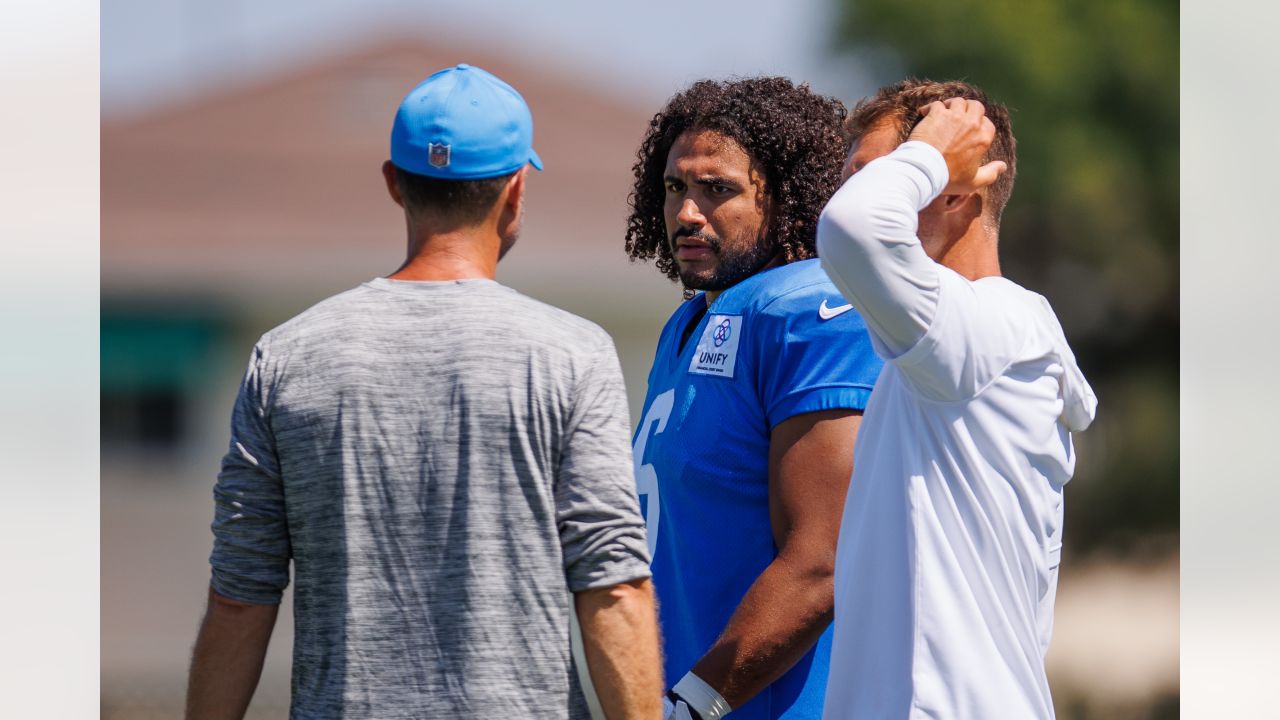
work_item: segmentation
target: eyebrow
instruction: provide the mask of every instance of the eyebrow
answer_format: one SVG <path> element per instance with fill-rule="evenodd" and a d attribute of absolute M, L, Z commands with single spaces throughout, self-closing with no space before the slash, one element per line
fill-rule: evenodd
<path fill-rule="evenodd" d="M 731 179 L 717 175 L 708 174 L 694 178 L 694 182 L 700 185 L 723 185 L 738 188 L 740 183 Z M 664 182 L 683 182 L 683 178 L 678 177 L 671 175 L 664 175 Z"/>

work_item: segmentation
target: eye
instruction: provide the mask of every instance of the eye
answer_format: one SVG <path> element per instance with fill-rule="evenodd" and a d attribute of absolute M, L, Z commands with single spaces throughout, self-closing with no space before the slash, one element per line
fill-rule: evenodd
<path fill-rule="evenodd" d="M 734 189 L 726 185 L 716 183 L 709 186 L 710 193 L 714 195 L 726 195 L 734 192 Z"/>
<path fill-rule="evenodd" d="M 671 194 L 683 192 L 685 188 L 683 183 L 675 180 L 669 180 L 664 183 L 666 192 Z"/>

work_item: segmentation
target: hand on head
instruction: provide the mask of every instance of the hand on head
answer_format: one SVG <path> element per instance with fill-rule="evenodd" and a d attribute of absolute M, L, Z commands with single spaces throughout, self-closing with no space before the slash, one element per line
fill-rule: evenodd
<path fill-rule="evenodd" d="M 1007 169 L 1006 163 L 998 160 L 983 164 L 983 159 L 995 137 L 995 126 L 985 114 L 985 108 L 980 101 L 956 97 L 942 102 L 935 101 L 919 109 L 923 118 L 907 139 L 924 141 L 937 149 L 943 154 L 949 173 L 949 181 L 942 194 L 950 195 L 968 194 L 991 184 Z"/>

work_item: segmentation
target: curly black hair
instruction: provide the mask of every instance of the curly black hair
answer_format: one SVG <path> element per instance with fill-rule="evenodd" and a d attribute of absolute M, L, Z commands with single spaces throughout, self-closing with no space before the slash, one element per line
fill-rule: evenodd
<path fill-rule="evenodd" d="M 816 230 L 819 214 L 840 183 L 841 167 L 849 146 L 842 128 L 847 110 L 839 100 L 814 94 L 805 83 L 797 86 L 784 77 L 760 77 L 723 81 L 701 80 L 672 98 L 651 120 L 633 167 L 635 185 L 627 200 L 631 209 L 626 234 L 626 250 L 632 260 L 656 258 L 656 267 L 674 281 L 679 278 L 664 222 L 664 171 L 670 148 L 681 134 L 690 130 L 711 130 L 733 139 L 760 165 L 771 202 L 769 236 L 781 250 L 784 263 L 815 257 Z"/>

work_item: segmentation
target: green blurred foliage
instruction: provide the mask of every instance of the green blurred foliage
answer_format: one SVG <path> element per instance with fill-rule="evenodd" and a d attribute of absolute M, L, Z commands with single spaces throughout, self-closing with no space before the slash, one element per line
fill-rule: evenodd
<path fill-rule="evenodd" d="M 1009 107 L 1018 144 L 1018 177 L 1001 233 L 1003 269 L 1014 280 L 1049 297 L 1100 400 L 1098 422 L 1076 440 L 1081 459 L 1067 499 L 1067 541 L 1079 550 L 1128 550 L 1152 536 L 1173 536 L 1178 528 L 1178 277 L 1179 100 L 1178 5 L 1168 0 L 840 0 L 836 45 L 847 52 L 887 50 L 908 76 L 972 81 Z"/>

